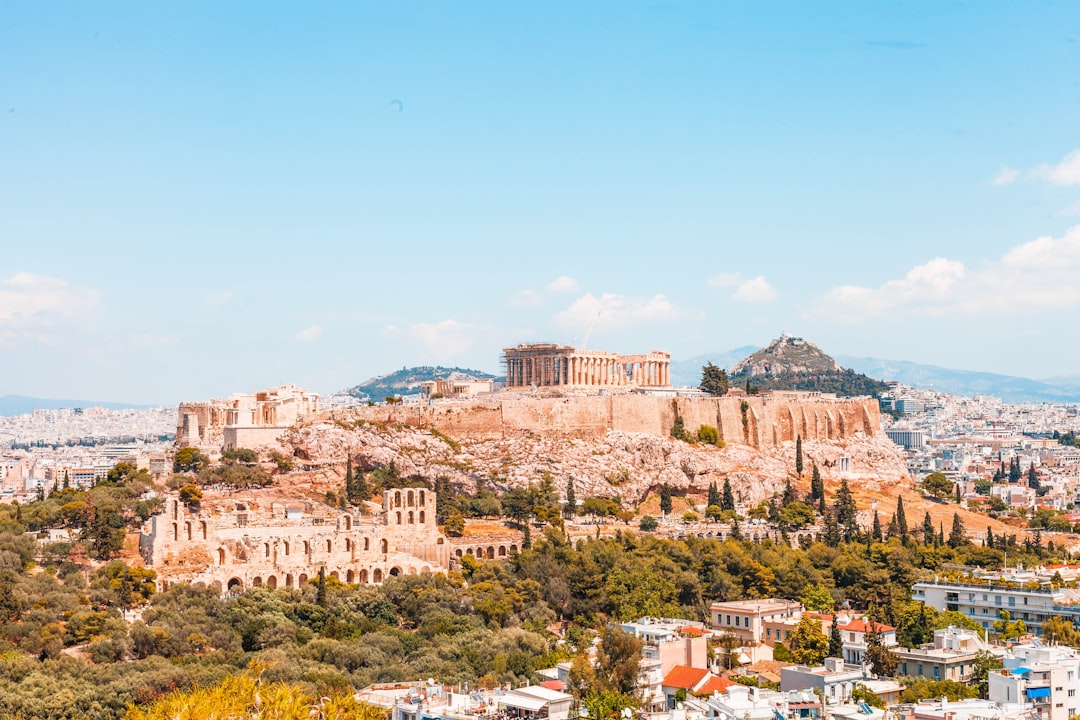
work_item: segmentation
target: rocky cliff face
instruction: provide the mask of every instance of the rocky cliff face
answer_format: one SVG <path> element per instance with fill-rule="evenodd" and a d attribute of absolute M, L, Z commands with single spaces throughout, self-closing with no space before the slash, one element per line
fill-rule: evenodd
<path fill-rule="evenodd" d="M 455 440 L 414 426 L 365 422 L 322 421 L 293 429 L 281 440 L 286 449 L 314 466 L 342 465 L 348 453 L 361 470 L 393 465 L 402 477 L 415 477 L 431 483 L 440 476 L 471 492 L 479 485 L 501 489 L 530 484 L 548 473 L 562 492 L 572 480 L 577 496 L 620 497 L 625 505 L 636 505 L 667 482 L 675 491 L 703 495 L 711 483 L 729 479 L 738 499 L 748 507 L 781 491 L 794 466 L 794 441 L 782 441 L 763 450 L 736 443 L 723 448 L 691 444 L 654 434 L 609 430 L 598 439 L 549 435 Z M 904 481 L 907 475 L 903 457 L 891 441 L 857 432 L 843 439 L 811 439 L 803 441 L 804 463 L 803 491 L 808 490 L 810 466 L 817 462 L 826 481 L 846 478 L 866 486 Z"/>

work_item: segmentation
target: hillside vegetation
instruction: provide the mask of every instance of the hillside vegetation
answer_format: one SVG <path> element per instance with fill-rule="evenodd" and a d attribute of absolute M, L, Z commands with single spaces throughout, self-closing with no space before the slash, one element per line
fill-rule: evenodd
<path fill-rule="evenodd" d="M 834 359 L 822 351 L 814 344 L 800 338 L 783 335 L 768 346 L 751 354 L 733 366 L 730 375 L 731 387 L 743 387 L 747 385 L 757 390 L 802 390 L 834 393 L 840 396 L 880 396 L 887 388 L 885 383 L 840 366 Z"/>
<path fill-rule="evenodd" d="M 496 376 L 476 370 L 455 367 L 451 368 L 439 366 L 418 366 L 404 369 L 370 379 L 342 392 L 363 401 L 383 401 L 388 395 L 396 397 L 418 393 L 421 383 L 440 379 L 463 380 L 485 380 L 492 379 Z"/>

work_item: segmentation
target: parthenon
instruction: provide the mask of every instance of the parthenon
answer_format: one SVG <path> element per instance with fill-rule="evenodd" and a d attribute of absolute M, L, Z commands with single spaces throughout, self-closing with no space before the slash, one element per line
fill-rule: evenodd
<path fill-rule="evenodd" d="M 533 343 L 504 349 L 507 388 L 542 387 L 594 387 L 655 388 L 670 387 L 670 354 L 661 350 L 642 354 L 626 355 L 596 350 L 580 350 L 570 346 L 547 343 Z"/>

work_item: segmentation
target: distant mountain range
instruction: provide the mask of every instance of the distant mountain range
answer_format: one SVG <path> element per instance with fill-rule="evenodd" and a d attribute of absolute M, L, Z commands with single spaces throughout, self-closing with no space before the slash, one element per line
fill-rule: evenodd
<path fill-rule="evenodd" d="M 419 366 L 400 370 L 393 373 L 373 378 L 341 392 L 363 401 L 382 401 L 388 396 L 400 396 L 417 394 L 421 383 L 438 379 L 465 380 L 485 380 L 494 378 L 494 376 L 477 370 L 436 366 Z"/>
<path fill-rule="evenodd" d="M 906 361 L 897 361 L 866 357 L 837 356 L 838 362 L 859 372 L 885 380 L 895 380 L 906 385 L 953 394 L 967 396 L 982 394 L 995 396 L 1009 402 L 1080 402 L 1080 377 L 1075 376 L 1038 380 L 993 373 L 950 369 Z"/>
<path fill-rule="evenodd" d="M 147 409 L 155 406 L 111 402 L 37 398 L 17 395 L 0 396 L 0 416 L 16 416 L 26 414 L 38 409 L 56 409 L 102 407 L 115 410 L 122 409 Z"/>

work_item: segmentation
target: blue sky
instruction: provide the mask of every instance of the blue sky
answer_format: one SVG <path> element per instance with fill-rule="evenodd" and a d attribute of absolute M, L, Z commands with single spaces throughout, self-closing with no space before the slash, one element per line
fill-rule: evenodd
<path fill-rule="evenodd" d="M 549 340 L 627 352 L 664 348 L 680 359 L 795 333 L 836 354 L 867 355 L 1038 377 L 1077 373 L 1080 260 L 1080 3 L 950 3 L 93 3 L 6 2 L 0 16 L 0 393 L 154 402 L 195 399 L 290 382 L 329 392 L 407 365 L 437 363 L 498 370 L 499 348 L 522 341 Z"/>

